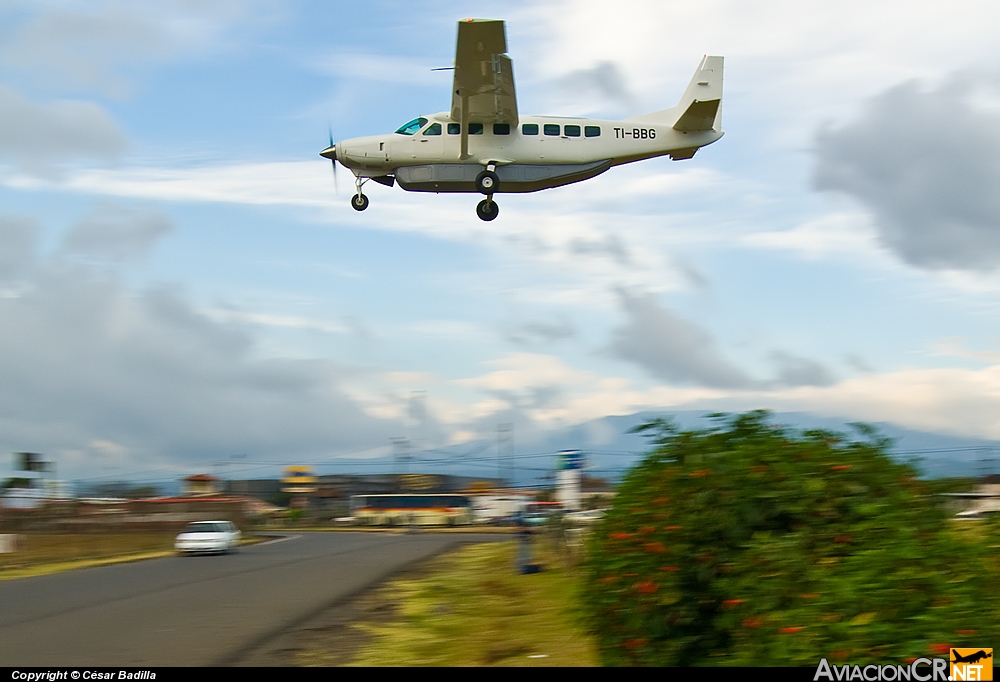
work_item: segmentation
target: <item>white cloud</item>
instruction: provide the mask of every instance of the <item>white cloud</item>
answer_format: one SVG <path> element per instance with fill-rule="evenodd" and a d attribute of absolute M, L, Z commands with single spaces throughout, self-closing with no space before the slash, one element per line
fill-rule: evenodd
<path fill-rule="evenodd" d="M 121 261 L 135 259 L 146 255 L 153 247 L 156 241 L 172 231 L 173 225 L 167 216 L 159 212 L 127 208 L 105 204 L 94 210 L 64 235 L 63 247 L 67 252 L 100 260 Z"/>
<path fill-rule="evenodd" d="M 994 189 L 1000 180 L 995 161 L 1000 151 L 999 118 L 995 112 L 985 112 L 972 105 L 964 96 L 971 91 L 989 89 L 1000 95 L 997 78 L 955 75 L 938 89 L 926 91 L 913 81 L 889 89 L 869 101 L 858 119 L 838 128 L 822 129 L 816 140 L 816 187 L 848 194 L 871 211 L 880 242 L 908 264 L 930 269 L 995 270 L 1000 264 L 1000 205 Z"/>
<path fill-rule="evenodd" d="M 794 252 L 807 259 L 814 260 L 832 256 L 842 256 L 851 258 L 879 256 L 883 267 L 891 263 L 879 243 L 875 231 L 867 214 L 859 212 L 839 212 L 820 215 L 807 220 L 791 229 L 783 230 L 753 232 L 740 237 L 740 243 L 752 247 Z"/>
<path fill-rule="evenodd" d="M 184 298 L 165 286 L 132 294 L 115 275 L 56 259 L 43 260 L 29 274 L 28 286 L 16 296 L 0 299 L 0 450 L 77 453 L 59 471 L 66 476 L 83 475 L 103 457 L 123 455 L 134 468 L 149 462 L 193 466 L 220 452 L 250 452 L 271 460 L 320 455 L 385 441 L 396 425 L 371 416 L 345 394 L 345 384 L 359 375 L 328 360 L 257 359 L 253 354 L 256 338 L 233 324 L 215 321 L 195 310 Z"/>
<path fill-rule="evenodd" d="M 395 84 L 439 86 L 447 81 L 445 92 L 450 88 L 452 76 L 450 72 L 442 74 L 432 70 L 450 66 L 446 64 L 436 64 L 428 58 L 370 53 L 338 53 L 317 58 L 311 58 L 307 63 L 307 67 L 347 80 L 361 81 L 366 83 L 371 81 Z M 447 110 L 450 105 L 450 100 L 442 99 L 442 110 Z"/>
<path fill-rule="evenodd" d="M 0 65 L 27 75 L 37 84 L 122 96 L 130 92 L 137 66 L 172 59 L 188 59 L 227 47 L 227 32 L 233 27 L 269 21 L 275 12 L 267 3 L 224 0 L 210 3 L 191 3 L 181 0 L 143 3 L 141 9 L 130 3 L 106 0 L 95 2 L 61 2 L 54 6 L 41 3 L 26 4 L 24 11 L 7 14 L 9 24 L 5 41 L 0 46 Z"/>
<path fill-rule="evenodd" d="M 751 110 L 754 119 L 766 114 L 773 125 L 754 134 L 782 146 L 803 144 L 818 120 L 852 111 L 860 99 L 908 78 L 938 76 L 970 65 L 971 58 L 980 63 L 995 63 L 1000 51 L 995 36 L 1000 8 L 988 0 L 958 0 L 948 5 L 891 0 L 875 3 L 853 0 L 833 4 L 816 1 L 764 0 L 750 4 L 736 0 L 709 0 L 697 3 L 621 0 L 612 9 L 602 0 L 577 0 L 534 5 L 508 21 L 507 31 L 515 43 L 527 37 L 526 54 L 512 53 L 522 83 L 529 78 L 535 94 L 545 97 L 544 84 L 535 85 L 536 81 L 556 80 L 582 68 L 592 68 L 602 62 L 614 63 L 627 79 L 645 111 L 674 106 L 703 53 L 727 56 L 727 91 Z"/>
<path fill-rule="evenodd" d="M 38 230 L 32 221 L 22 218 L 16 218 L 0 215 L 0 283 L 10 281 L 30 270 L 35 260 L 35 244 Z"/>
<path fill-rule="evenodd" d="M 332 334 L 348 334 L 354 331 L 345 324 L 320 320 L 299 316 L 258 313 L 229 309 L 212 309 L 205 311 L 206 315 L 219 322 L 241 322 L 255 325 L 316 331 Z"/>
<path fill-rule="evenodd" d="M 125 136 L 104 109 L 94 103 L 77 101 L 59 101 L 48 104 L 37 104 L 9 88 L 0 84 L 0 158 L 14 165 L 21 172 L 36 176 L 50 177 L 56 175 L 56 168 L 62 163 L 84 158 L 112 161 L 118 159 L 124 151 L 126 144 Z"/>

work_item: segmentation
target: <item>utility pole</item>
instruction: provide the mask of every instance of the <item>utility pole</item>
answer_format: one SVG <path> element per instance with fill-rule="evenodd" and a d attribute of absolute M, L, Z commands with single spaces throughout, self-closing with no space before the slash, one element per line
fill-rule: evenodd
<path fill-rule="evenodd" d="M 510 455 L 509 448 L 511 439 L 512 423 L 503 423 L 497 425 L 497 450 L 498 472 L 498 479 L 501 484 L 503 480 L 504 459 L 509 460 Z"/>
<path fill-rule="evenodd" d="M 246 460 L 247 456 L 246 454 L 241 454 L 239 455 L 231 455 L 230 459 L 233 464 L 235 464 L 237 460 Z M 244 483 L 244 495 L 248 495 L 248 484 Z M 230 494 L 236 494 L 235 484 L 232 491 L 231 489 Z"/>
<path fill-rule="evenodd" d="M 397 487 L 399 487 L 400 479 L 400 469 L 403 469 L 402 473 L 408 473 L 408 461 L 409 457 L 408 453 L 410 444 L 407 438 L 401 437 L 397 437 L 390 439 L 393 445 L 394 455 L 394 472 L 396 476 Z"/>

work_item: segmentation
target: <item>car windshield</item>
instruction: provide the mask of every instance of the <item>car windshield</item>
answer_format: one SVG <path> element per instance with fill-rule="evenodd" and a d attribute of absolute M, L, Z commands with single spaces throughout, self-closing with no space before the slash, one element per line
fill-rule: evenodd
<path fill-rule="evenodd" d="M 396 133 L 406 135 L 413 135 L 421 129 L 426 124 L 428 119 L 421 117 L 408 122 L 395 131 Z"/>
<path fill-rule="evenodd" d="M 225 524 L 213 522 L 196 522 L 188 525 L 184 532 L 189 533 L 212 533 L 225 532 L 229 529 L 225 528 Z"/>

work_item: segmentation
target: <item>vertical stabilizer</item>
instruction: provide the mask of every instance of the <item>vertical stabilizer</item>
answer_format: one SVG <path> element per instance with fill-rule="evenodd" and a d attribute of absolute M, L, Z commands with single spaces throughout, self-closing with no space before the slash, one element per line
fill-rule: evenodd
<path fill-rule="evenodd" d="M 678 131 L 693 132 L 713 130 L 721 132 L 721 106 L 723 87 L 723 56 L 705 56 L 702 60 L 682 96 L 677 106 L 630 119 L 632 121 L 670 125 Z"/>
<path fill-rule="evenodd" d="M 721 108 L 723 77 L 723 56 L 705 56 L 684 93 L 676 109 L 680 113 L 673 125 L 675 129 L 687 132 L 713 130 L 721 130 Z"/>

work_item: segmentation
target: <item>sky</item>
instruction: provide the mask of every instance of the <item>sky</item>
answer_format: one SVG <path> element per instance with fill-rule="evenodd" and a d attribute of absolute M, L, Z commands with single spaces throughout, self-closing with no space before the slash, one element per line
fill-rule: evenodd
<path fill-rule="evenodd" d="M 475 217 L 476 196 L 423 194 L 368 184 L 369 210 L 352 211 L 353 176 L 317 155 L 330 141 L 388 132 L 414 117 L 448 110 L 454 49 L 457 20 L 484 12 L 482 3 L 454 2 L 73 2 L 5 0 L 0 12 L 0 452 L 37 451 L 56 461 L 60 477 L 88 480 L 173 478 L 220 468 L 250 478 L 280 463 L 331 465 L 341 459 L 386 455 L 400 437 L 423 451 L 495 440 L 503 423 L 515 450 L 530 450 L 546 433 L 597 418 L 643 411 L 773 409 L 991 439 L 1000 438 L 1000 151 L 1000 6 L 984 0 L 827 2 L 774 0 L 506 2 L 487 18 L 504 19 L 521 113 L 626 118 L 674 106 L 705 53 L 725 56 L 723 138 L 686 161 L 657 159 L 620 166 L 586 182 L 530 194 L 499 196 L 500 217 L 486 224 Z"/>

